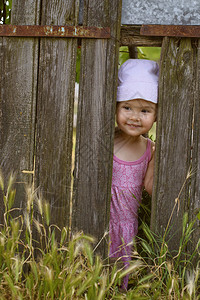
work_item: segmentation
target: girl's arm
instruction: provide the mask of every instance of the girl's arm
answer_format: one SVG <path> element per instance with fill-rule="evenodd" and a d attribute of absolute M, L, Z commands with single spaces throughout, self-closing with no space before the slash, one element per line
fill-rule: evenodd
<path fill-rule="evenodd" d="M 155 145 L 152 141 L 151 156 L 151 160 L 149 162 L 146 174 L 144 180 L 144 186 L 146 191 L 151 195 L 152 195 L 153 185 L 154 166 L 155 149 Z"/>

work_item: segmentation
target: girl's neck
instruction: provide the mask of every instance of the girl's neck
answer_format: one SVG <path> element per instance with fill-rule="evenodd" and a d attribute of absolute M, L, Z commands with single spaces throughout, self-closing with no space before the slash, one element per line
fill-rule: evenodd
<path fill-rule="evenodd" d="M 138 159 L 143 155 L 146 150 L 147 141 L 144 137 L 140 135 L 135 137 L 131 136 L 129 136 L 125 134 L 119 130 L 117 130 L 115 135 L 114 146 L 114 153 L 119 159 L 127 161 L 134 161 Z"/>

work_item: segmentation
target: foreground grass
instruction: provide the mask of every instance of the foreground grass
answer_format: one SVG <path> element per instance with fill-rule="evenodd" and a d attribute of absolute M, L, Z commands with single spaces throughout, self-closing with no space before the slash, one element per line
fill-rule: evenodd
<path fill-rule="evenodd" d="M 199 261 L 198 244 L 195 253 L 198 262 L 192 266 L 193 255 L 188 255 L 185 250 L 192 231 L 193 222 L 188 223 L 187 215 L 184 216 L 183 225 L 183 235 L 181 239 L 179 252 L 173 257 L 169 251 L 165 241 L 152 233 L 146 224 L 142 224 L 145 237 L 135 244 L 132 261 L 129 269 L 117 268 L 117 262 L 112 267 L 93 251 L 93 238 L 80 233 L 68 240 L 68 227 L 61 228 L 59 241 L 55 237 L 55 226 L 50 225 L 49 210 L 48 203 L 41 200 L 31 188 L 27 188 L 27 200 L 26 211 L 22 214 L 19 210 L 13 209 L 15 191 L 12 187 L 14 182 L 14 176 L 10 177 L 8 188 L 4 191 L 4 184 L 2 176 L 0 176 L 0 185 L 3 193 L 4 207 L 4 221 L 0 228 L 0 299 L 90 299 L 94 300 L 107 299 L 200 299 L 199 272 Z M 130 275 L 130 286 L 126 293 L 119 289 L 122 278 L 128 271 Z M 33 208 L 40 214 L 35 220 Z M 19 212 L 17 217 L 12 217 L 13 211 Z"/>

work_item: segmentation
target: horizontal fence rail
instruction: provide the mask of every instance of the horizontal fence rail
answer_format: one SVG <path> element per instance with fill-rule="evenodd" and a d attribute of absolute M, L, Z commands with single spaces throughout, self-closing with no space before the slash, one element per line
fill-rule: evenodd
<path fill-rule="evenodd" d="M 110 28 L 108 27 L 101 27 L 89 26 L 91 27 L 83 26 L 59 26 L 53 25 L 55 26 L 45 25 L 0 25 L 0 36 L 15 37 L 58 37 L 62 38 L 66 37 L 87 38 L 109 38 L 111 37 L 110 32 Z"/>

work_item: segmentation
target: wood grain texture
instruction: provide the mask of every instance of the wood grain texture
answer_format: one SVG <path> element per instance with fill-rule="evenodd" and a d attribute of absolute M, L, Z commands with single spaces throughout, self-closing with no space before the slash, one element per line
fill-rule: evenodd
<path fill-rule="evenodd" d="M 16 172 L 17 190 L 15 205 L 17 208 L 25 206 L 24 184 L 32 182 L 32 175 L 27 175 L 22 173 L 23 170 L 33 170 L 34 133 L 35 128 L 34 124 L 35 120 L 36 98 L 38 50 L 38 40 L 29 38 L 27 39 L 0 38 L 0 68 L 1 72 L 0 85 L 0 151 L 1 163 L 0 167 L 6 181 L 11 171 Z M 12 24 L 21 25 L 28 23 L 33 25 L 37 23 L 39 12 L 39 2 L 28 0 L 14 0 L 12 10 Z M 25 13 L 28 7 L 30 8 L 29 13 Z M 3 208 L 3 204 L 0 206 Z"/>
<path fill-rule="evenodd" d="M 8 25 L 4 25 L 0 24 L 0 36 L 15 37 L 57 37 L 64 38 L 68 37 L 83 38 L 110 38 L 110 29 L 109 27 L 81 26 L 74 26 L 68 25 L 64 26 L 56 25 L 11 25 L 13 24 Z"/>
<path fill-rule="evenodd" d="M 132 46 L 139 47 L 137 46 L 150 47 L 161 47 L 163 38 L 158 36 L 156 37 L 144 36 L 140 35 L 140 30 L 141 26 L 139 25 L 123 25 L 121 26 L 120 45 L 123 46 Z"/>
<path fill-rule="evenodd" d="M 73 38 L 65 39 L 53 38 L 51 39 L 41 39 L 40 44 L 38 86 L 37 113 L 36 155 L 35 184 L 41 190 L 44 197 L 50 203 L 51 211 L 51 223 L 55 224 L 60 227 L 68 225 L 69 219 L 69 209 L 71 190 L 71 171 L 72 149 L 73 121 L 74 92 L 75 86 L 76 59 L 77 39 Z M 41 25 L 75 25 L 76 21 L 76 2 L 72 0 L 64 1 L 42 1 L 41 14 Z"/>
<path fill-rule="evenodd" d="M 103 1 L 91 1 L 87 1 L 87 6 L 84 7 L 84 21 L 83 25 L 92 26 L 111 26 L 111 40 L 86 40 L 82 41 L 80 86 L 76 148 L 76 154 L 73 203 L 73 215 L 72 219 L 73 225 L 73 231 L 79 230 L 83 230 L 86 234 L 90 234 L 95 237 L 97 242 L 99 242 L 108 228 L 111 190 L 112 164 L 113 137 L 114 131 L 114 123 L 115 101 L 117 81 L 117 72 L 118 54 L 121 13 L 121 1 L 117 0 Z M 107 257 L 107 251 L 106 242 L 104 238 L 97 250 L 103 255 Z"/>
<path fill-rule="evenodd" d="M 142 25 L 140 32 L 141 35 L 148 36 L 159 36 L 182 37 L 195 37 L 199 38 L 200 36 L 200 28 L 197 24 L 196 26 L 194 25 Z"/>
<path fill-rule="evenodd" d="M 197 49 L 195 63 L 194 83 L 195 91 L 195 97 L 194 114 L 193 133 L 192 156 L 192 161 L 191 174 L 192 172 L 191 181 L 191 195 L 189 205 L 189 216 L 190 220 L 194 220 L 200 211 L 200 118 L 199 120 L 200 114 L 200 102 L 199 98 L 200 90 L 200 38 L 197 43 Z M 200 236 L 200 222 L 198 218 L 194 226 L 195 229 L 192 235 L 192 244 L 190 244 L 190 253 L 193 253 L 195 246 L 196 246 Z"/>
<path fill-rule="evenodd" d="M 190 169 L 191 159 L 192 117 L 193 119 L 194 93 L 193 79 L 194 65 L 194 53 L 190 39 L 186 39 L 164 38 L 162 49 L 160 72 L 158 115 L 156 151 L 156 161 L 154 181 L 154 187 L 152 211 L 152 228 L 161 234 L 165 232 L 172 212 L 175 207 L 169 227 L 171 230 L 167 236 L 167 240 L 173 237 L 168 244 L 173 249 L 178 249 L 180 238 L 182 231 L 182 221 L 183 213 L 188 210 L 189 188 L 189 181 L 184 184 L 185 180 Z M 178 200 L 175 200 L 182 190 Z"/>

